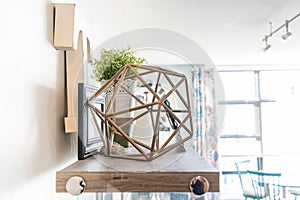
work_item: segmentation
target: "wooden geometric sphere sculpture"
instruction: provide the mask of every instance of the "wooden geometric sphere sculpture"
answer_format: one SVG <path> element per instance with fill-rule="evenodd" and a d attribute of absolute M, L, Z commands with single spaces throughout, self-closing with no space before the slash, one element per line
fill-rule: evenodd
<path fill-rule="evenodd" d="M 187 141 L 191 139 L 193 135 L 193 128 L 190 99 L 186 75 L 158 67 L 141 65 L 127 64 L 121 69 L 109 80 L 89 99 L 88 104 L 101 139 L 103 144 L 103 151 L 106 156 L 131 159 L 150 161 L 174 149 L 185 151 Z M 99 109 L 93 102 L 100 94 L 106 96 L 106 104 L 104 110 Z M 120 145 L 113 139 L 117 137 L 121 138 L 129 145 L 123 144 Z M 134 87 L 125 83 L 133 80 L 138 85 Z M 121 150 L 113 149 L 122 145 Z M 124 97 L 128 96 L 131 101 Z"/>

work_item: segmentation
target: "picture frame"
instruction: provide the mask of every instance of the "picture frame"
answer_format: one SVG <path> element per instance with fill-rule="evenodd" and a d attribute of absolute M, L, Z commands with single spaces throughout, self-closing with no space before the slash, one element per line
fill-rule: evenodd
<path fill-rule="evenodd" d="M 78 159 L 81 160 L 85 159 L 99 152 L 103 144 L 94 121 L 91 111 L 89 110 L 88 103 L 89 98 L 98 90 L 98 88 L 89 84 L 85 83 L 79 83 L 78 86 Z M 93 100 L 93 104 L 97 106 L 100 110 L 104 112 L 105 108 L 105 95 L 101 95 Z M 105 132 L 104 124 L 99 120 L 98 124 L 100 124 L 101 131 Z"/>

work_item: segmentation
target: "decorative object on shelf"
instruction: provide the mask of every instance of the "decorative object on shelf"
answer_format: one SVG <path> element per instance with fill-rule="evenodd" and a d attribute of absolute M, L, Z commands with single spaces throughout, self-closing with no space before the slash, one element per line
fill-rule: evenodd
<path fill-rule="evenodd" d="M 117 155 L 124 155 L 125 153 L 125 148 L 118 143 L 114 142 L 112 145 L 111 149 L 111 153 Z M 100 154 L 105 155 L 107 155 L 107 152 L 105 146 L 101 146 L 103 147 L 100 150 Z"/>
<path fill-rule="evenodd" d="M 74 88 L 76 88 L 77 84 L 76 79 L 78 79 L 78 81 L 83 81 L 83 74 L 79 75 L 78 74 L 78 73 L 84 62 L 84 58 L 83 54 L 84 51 L 83 36 L 81 31 L 79 34 L 77 49 L 78 50 L 73 50 L 65 51 L 65 57 L 66 79 L 66 85 L 67 107 L 67 116 L 64 118 L 65 130 L 66 133 L 73 133 L 78 131 L 78 128 L 76 124 L 77 122 L 76 115 L 75 117 L 76 110 L 74 110 L 74 100 L 75 92 Z"/>
<path fill-rule="evenodd" d="M 56 50 L 60 50 L 64 51 L 65 78 L 66 86 L 66 95 L 67 115 L 64 119 L 65 133 L 74 133 L 78 131 L 77 122 L 77 112 L 74 108 L 74 104 L 76 101 L 73 96 L 77 96 L 76 91 L 77 83 L 81 82 L 85 82 L 84 77 L 85 70 L 82 70 L 84 65 L 86 65 L 85 60 L 90 63 L 91 59 L 91 40 L 93 36 L 86 24 L 82 19 L 79 19 L 80 14 L 78 12 L 77 5 L 73 3 L 53 3 L 53 45 Z"/>
<path fill-rule="evenodd" d="M 120 49 L 112 49 L 108 50 L 104 49 L 101 49 L 100 58 L 95 58 L 92 64 L 94 69 L 93 70 L 95 79 L 103 84 L 117 73 L 121 68 L 127 64 L 144 64 L 146 61 L 146 59 L 137 57 L 130 47 Z M 131 92 L 133 92 L 136 82 L 132 79 L 127 79 L 122 81 L 123 87 L 120 87 L 118 93 L 119 97 L 116 103 L 116 107 L 121 107 L 128 106 L 127 103 L 129 103 L 129 106 L 132 108 L 134 101 L 130 95 L 122 89 L 124 87 Z M 128 141 L 118 135 L 115 134 L 114 141 L 119 143 L 123 146 L 128 148 Z M 112 87 L 107 89 L 106 93 L 108 102 L 112 96 L 114 88 Z M 129 124 L 125 127 L 129 130 L 126 132 L 132 132 L 132 124 Z M 132 117 L 130 114 L 127 114 L 122 116 L 123 119 L 128 118 L 128 119 Z M 130 73 L 129 71 L 126 73 Z"/>
<path fill-rule="evenodd" d="M 87 104 L 88 100 L 99 88 L 85 83 L 79 83 L 78 86 L 78 160 L 82 160 L 95 154 L 98 153 L 103 144 L 99 134 L 98 134 L 96 126 L 97 124 L 94 123 L 94 116 L 89 109 Z M 94 105 L 98 107 L 104 113 L 105 105 L 105 96 L 100 96 L 94 99 Z M 104 131 L 104 124 L 102 123 L 100 128 Z"/>
<path fill-rule="evenodd" d="M 112 49 L 108 50 L 104 49 L 101 50 L 101 54 L 99 59 L 95 58 L 92 64 L 94 68 L 93 72 L 97 81 L 108 80 L 116 74 L 121 68 L 127 64 L 145 64 L 146 60 L 145 58 L 141 58 L 137 57 L 131 49 L 129 46 L 127 49 Z"/>
<path fill-rule="evenodd" d="M 187 141 L 191 139 L 193 135 L 193 127 L 189 92 L 186 75 L 158 67 L 128 64 L 122 68 L 93 95 L 89 98 L 88 105 L 91 111 L 99 120 L 93 120 L 97 123 L 104 123 L 104 131 L 98 128 L 105 150 L 107 156 L 140 160 L 152 160 L 174 149 L 177 149 L 182 152 Z M 140 121 L 148 121 L 150 122 L 143 128 L 146 130 L 151 130 L 151 140 L 150 144 L 144 142 L 132 136 L 128 131 L 127 125 L 139 126 Z M 122 82 L 129 79 L 136 79 L 142 83 L 144 87 L 144 93 L 147 89 L 147 100 L 140 98 L 139 94 L 131 91 L 124 87 Z M 115 154 L 111 151 L 115 135 L 122 137 L 129 144 L 124 154 Z M 104 112 L 97 107 L 93 101 L 99 96 L 105 94 L 109 87 L 113 89 L 112 95 L 106 104 L 106 108 Z M 134 106 L 127 104 L 117 108 L 116 103 L 119 97 L 118 91 L 121 89 L 135 100 Z M 169 131 L 160 131 L 160 120 L 166 117 L 168 118 Z M 152 84 L 147 83 L 147 80 L 152 80 Z M 131 117 L 123 116 L 128 113 Z M 102 127 L 100 124 L 96 127 Z"/>
<path fill-rule="evenodd" d="M 76 50 L 77 48 L 77 42 L 78 36 L 80 29 L 79 31 L 78 27 L 74 25 L 77 23 L 78 19 L 76 15 L 77 12 L 76 5 L 72 3 L 71 4 L 61 3 L 54 3 L 53 6 L 54 17 L 53 38 L 53 46 L 58 50 Z"/>

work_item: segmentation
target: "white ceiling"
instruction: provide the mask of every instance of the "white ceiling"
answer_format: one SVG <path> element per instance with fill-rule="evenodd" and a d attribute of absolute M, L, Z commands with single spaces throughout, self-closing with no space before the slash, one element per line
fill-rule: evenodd
<path fill-rule="evenodd" d="M 269 22 L 273 22 L 274 29 L 283 24 L 285 20 L 290 19 L 300 12 L 300 0 L 191 0 L 187 1 L 181 0 L 154 0 L 150 1 L 146 0 L 113 0 L 109 1 L 99 0 L 89 0 L 81 1 L 75 1 L 78 6 L 85 19 L 99 38 L 100 43 L 112 36 L 123 32 L 146 27 L 163 28 L 176 31 L 189 37 L 195 41 L 205 49 L 217 65 L 238 64 L 300 64 L 300 38 L 300 17 L 293 22 L 290 26 L 290 30 L 293 34 L 293 38 L 285 44 L 280 44 L 280 36 L 285 32 L 283 30 L 274 35 L 271 41 L 272 47 L 268 53 L 263 55 L 261 51 L 263 44 L 262 40 L 264 36 L 269 33 Z"/>

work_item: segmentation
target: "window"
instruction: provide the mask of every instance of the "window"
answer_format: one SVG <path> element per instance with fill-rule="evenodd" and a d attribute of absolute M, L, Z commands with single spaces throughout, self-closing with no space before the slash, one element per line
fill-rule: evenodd
<path fill-rule="evenodd" d="M 221 137 L 219 146 L 221 155 L 224 157 L 243 156 L 254 156 L 262 154 L 261 141 L 262 136 L 261 125 L 261 104 L 265 102 L 274 102 L 271 100 L 267 100 L 260 97 L 259 79 L 260 71 L 224 71 L 220 73 L 225 93 L 225 100 L 220 104 L 225 104 L 225 118 L 223 128 L 221 132 Z M 234 165 L 232 165 L 231 170 L 235 171 Z"/>
<path fill-rule="evenodd" d="M 225 100 L 219 103 L 225 105 L 225 119 L 219 142 L 220 160 L 220 168 L 224 175 L 221 184 L 221 188 L 223 182 L 223 191 L 232 192 L 236 193 L 236 189 L 228 184 L 238 183 L 237 176 L 233 175 L 236 170 L 233 162 L 247 159 L 251 159 L 256 163 L 260 157 L 264 160 L 254 167 L 283 171 L 285 166 L 290 166 L 291 170 L 299 168 L 294 161 L 300 159 L 300 152 L 294 149 L 299 145 L 300 131 L 300 120 L 298 116 L 300 112 L 300 70 L 256 70 L 246 70 L 224 70 L 219 72 L 225 91 Z M 279 163 L 285 163 L 281 166 Z"/>

